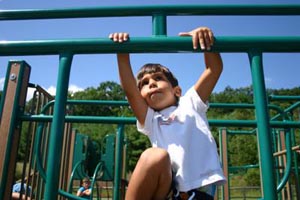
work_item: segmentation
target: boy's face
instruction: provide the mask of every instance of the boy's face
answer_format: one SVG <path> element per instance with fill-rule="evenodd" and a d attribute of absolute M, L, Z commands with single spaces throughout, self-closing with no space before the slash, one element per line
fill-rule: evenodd
<path fill-rule="evenodd" d="M 150 107 L 158 111 L 170 106 L 175 105 L 176 105 L 177 101 L 176 97 L 180 97 L 181 95 L 181 90 L 179 86 L 173 87 L 166 77 L 162 72 L 155 72 L 157 73 L 145 74 L 143 77 L 140 82 L 140 91 L 142 96 Z"/>
<path fill-rule="evenodd" d="M 88 188 L 90 184 L 90 182 L 89 181 L 85 181 L 84 183 L 83 181 L 83 186 L 84 188 Z"/>

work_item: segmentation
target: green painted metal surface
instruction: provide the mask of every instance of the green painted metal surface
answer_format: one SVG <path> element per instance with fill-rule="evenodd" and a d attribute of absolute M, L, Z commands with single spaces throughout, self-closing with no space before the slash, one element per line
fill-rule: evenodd
<path fill-rule="evenodd" d="M 95 123 L 116 124 L 135 124 L 136 122 L 136 118 L 132 117 L 113 117 L 91 116 L 66 116 L 65 121 L 65 122 L 80 123 Z M 257 121 L 255 120 L 218 120 L 212 119 L 208 121 L 211 126 L 219 126 L 234 127 L 257 127 Z M 300 126 L 300 122 L 294 121 L 289 121 L 285 122 L 281 121 L 271 121 L 269 126 L 276 128 L 299 128 Z M 45 122 L 49 122 L 53 120 L 53 116 L 38 115 L 34 115 L 28 116 L 22 115 L 24 116 L 20 116 L 20 119 L 24 121 L 32 121 Z"/>
<path fill-rule="evenodd" d="M 121 175 L 122 177 L 121 171 L 122 173 L 122 168 L 123 156 L 122 157 L 124 142 L 124 124 L 119 124 L 118 126 L 118 130 L 116 136 L 117 140 L 116 141 L 116 159 L 115 157 L 116 162 L 115 164 L 116 168 L 114 180 L 114 187 L 113 191 L 114 195 L 114 199 L 118 199 L 120 197 Z"/>
<path fill-rule="evenodd" d="M 157 5 L 141 6 L 107 7 L 79 8 L 57 9 L 39 9 L 17 10 L 2 10 L 0 13 L 0 20 L 19 20 L 38 19 L 81 18 L 104 17 L 117 17 L 140 16 L 151 16 L 156 13 L 163 13 L 168 16 L 211 15 L 228 15 L 232 16 L 236 15 L 240 16 L 247 15 L 300 15 L 300 4 L 282 5 L 198 5 L 194 5 L 164 5 L 155 6 Z"/>
<path fill-rule="evenodd" d="M 254 96 L 254 101 L 256 109 L 257 128 L 258 134 L 257 132 L 259 155 L 260 159 L 261 179 L 262 194 L 265 199 L 277 199 L 276 190 L 276 183 L 273 171 L 274 167 L 272 151 L 271 136 L 269 118 L 267 110 L 267 105 L 266 90 L 265 85 L 263 68 L 262 61 L 262 52 L 253 51 L 248 54 L 249 55 L 252 77 L 253 88 Z"/>
<path fill-rule="evenodd" d="M 48 159 L 46 173 L 46 179 L 45 194 L 44 196 L 45 200 L 50 200 L 57 199 L 58 193 L 58 184 L 60 168 L 62 150 L 62 146 L 64 127 L 66 107 L 66 100 L 67 98 L 69 81 L 71 66 L 73 55 L 68 53 L 60 55 L 59 71 L 58 75 L 57 86 L 57 90 L 55 99 L 53 120 L 51 125 L 50 140 L 50 144 L 48 154 Z"/>
<path fill-rule="evenodd" d="M 68 51 L 74 54 L 101 54 L 121 52 L 123 53 L 127 52 L 138 53 L 158 53 L 199 52 L 202 50 L 193 50 L 190 37 L 146 37 L 140 38 L 136 37 L 132 37 L 128 42 L 116 44 L 108 38 L 82 39 L 43 40 L 31 41 L 0 41 L 0 56 L 25 55 L 57 55 L 64 51 Z M 222 52 L 230 52 L 234 53 L 243 52 L 247 52 L 254 49 L 258 49 L 263 52 L 275 53 L 278 52 L 300 52 L 300 36 L 279 37 L 279 36 L 274 37 L 250 36 L 245 37 L 241 36 L 237 37 L 221 36 L 215 38 L 215 42 L 211 51 Z"/>
<path fill-rule="evenodd" d="M 115 134 L 108 134 L 110 135 L 106 135 L 103 141 L 103 148 L 104 148 L 101 156 L 101 160 L 104 164 L 103 175 L 101 178 L 101 180 L 108 181 L 113 181 L 114 177 L 114 168 L 115 162 L 114 164 L 115 158 L 115 151 L 116 143 L 115 145 L 116 138 Z"/>
<path fill-rule="evenodd" d="M 73 158 L 72 169 L 74 169 L 75 165 L 80 162 L 83 161 L 85 161 L 87 157 L 87 154 L 88 136 L 80 133 L 76 132 L 74 149 Z M 73 179 L 80 180 L 81 180 L 85 177 L 85 173 L 83 177 L 81 172 L 84 172 L 85 170 L 82 164 L 79 168 L 73 175 Z"/>
<path fill-rule="evenodd" d="M 166 36 L 167 34 L 167 22 L 166 15 L 162 14 L 154 14 L 152 18 L 152 35 L 157 36 Z"/>

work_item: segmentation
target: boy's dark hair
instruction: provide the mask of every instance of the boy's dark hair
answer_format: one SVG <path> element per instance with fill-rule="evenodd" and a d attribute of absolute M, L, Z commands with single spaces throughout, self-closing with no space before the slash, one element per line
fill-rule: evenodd
<path fill-rule="evenodd" d="M 82 181 L 83 183 L 87 182 L 90 183 L 90 179 L 88 177 L 84 177 Z"/>
<path fill-rule="evenodd" d="M 158 72 L 162 72 L 166 77 L 171 84 L 173 88 L 174 87 L 178 86 L 178 81 L 177 79 L 168 68 L 160 64 L 152 63 L 148 63 L 141 67 L 136 77 L 137 77 L 137 83 L 139 90 L 140 88 L 140 81 L 143 77 L 146 74 L 150 74 Z"/>

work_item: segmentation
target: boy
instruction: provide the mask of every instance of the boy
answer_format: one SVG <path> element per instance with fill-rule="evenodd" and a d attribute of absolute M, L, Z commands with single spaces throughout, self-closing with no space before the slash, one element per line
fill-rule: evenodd
<path fill-rule="evenodd" d="M 171 187 L 173 190 L 172 199 L 213 199 L 215 185 L 224 183 L 225 179 L 219 161 L 216 144 L 210 132 L 206 116 L 206 112 L 208 107 L 206 103 L 216 84 L 222 71 L 223 66 L 221 56 L 217 53 L 204 52 L 205 63 L 206 68 L 193 87 L 181 98 L 181 89 L 177 80 L 169 70 L 169 69 L 159 64 L 147 64 L 143 66 L 137 76 L 137 84 L 131 68 L 129 54 L 117 54 L 120 81 L 132 109 L 137 119 L 137 126 L 139 131 L 147 135 L 151 142 L 153 147 L 146 150 L 142 154 L 131 177 L 126 195 L 126 200 L 146 200 L 150 199 L 161 200 L 168 198 Z M 213 43 L 214 39 L 212 31 L 206 27 L 201 27 L 188 32 L 179 33 L 180 36 L 192 36 L 193 49 L 197 49 L 199 44 L 202 50 L 209 50 Z M 108 36 L 115 42 L 126 42 L 129 37 L 128 33 L 113 33 Z"/>
<path fill-rule="evenodd" d="M 32 188 L 30 186 L 26 187 L 28 186 L 24 183 L 18 182 L 20 183 L 17 183 L 13 185 L 12 194 L 12 199 L 14 200 L 18 200 L 20 199 L 25 200 L 29 200 L 32 198 L 30 197 Z M 26 195 L 26 191 L 27 193 L 27 198 Z"/>
<path fill-rule="evenodd" d="M 77 196 L 88 199 L 90 198 L 91 192 L 90 182 L 89 178 L 85 177 L 84 179 L 83 177 L 82 183 L 82 187 L 79 188 L 77 192 Z"/>

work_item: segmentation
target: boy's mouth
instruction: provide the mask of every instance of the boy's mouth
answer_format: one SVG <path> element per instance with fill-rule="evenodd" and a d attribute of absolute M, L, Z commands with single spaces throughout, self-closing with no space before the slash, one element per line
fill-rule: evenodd
<path fill-rule="evenodd" d="M 161 94 L 158 90 L 157 90 L 150 92 L 149 96 L 151 100 L 155 100 L 156 97 Z"/>

